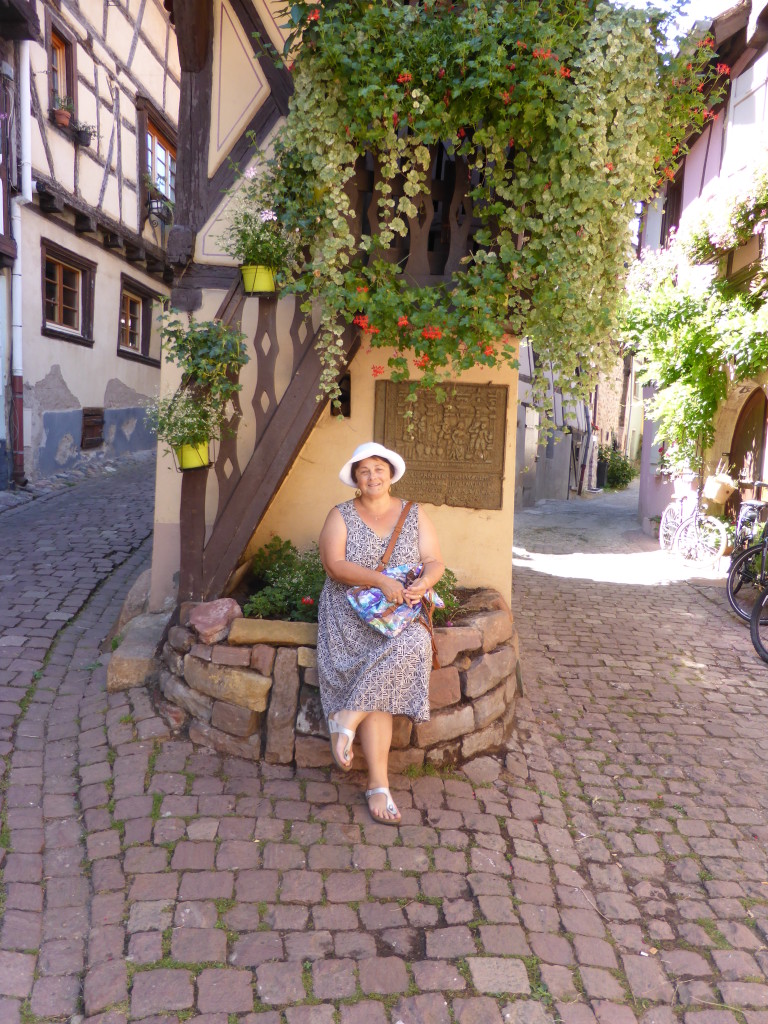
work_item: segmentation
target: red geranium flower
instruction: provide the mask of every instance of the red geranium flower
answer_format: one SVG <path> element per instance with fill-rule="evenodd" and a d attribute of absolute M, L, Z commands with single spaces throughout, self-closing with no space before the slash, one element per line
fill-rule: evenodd
<path fill-rule="evenodd" d="M 384 366 L 378 365 L 373 365 L 371 369 L 372 375 L 375 379 L 376 378 L 384 374 L 385 370 Z"/>
<path fill-rule="evenodd" d="M 415 366 L 420 369 L 424 369 L 429 363 L 429 356 L 425 353 L 420 357 L 414 360 Z"/>
<path fill-rule="evenodd" d="M 727 64 L 723 63 L 718 63 L 716 66 L 716 70 L 718 74 L 729 76 L 730 74 L 730 68 Z"/>
<path fill-rule="evenodd" d="M 369 330 L 369 321 L 367 315 L 361 314 L 357 314 L 353 319 L 353 324 L 359 327 L 364 330 Z"/>
<path fill-rule="evenodd" d="M 314 8 L 313 10 L 309 12 L 307 16 L 307 20 L 311 22 L 319 20 L 320 13 L 318 8 Z"/>
<path fill-rule="evenodd" d="M 564 65 L 560 67 L 557 73 L 559 77 L 566 79 L 571 77 L 571 70 Z"/>
<path fill-rule="evenodd" d="M 611 162 L 606 162 L 605 166 L 608 171 L 613 171 L 614 169 L 614 164 Z"/>
<path fill-rule="evenodd" d="M 409 73 L 402 73 L 397 76 L 397 82 L 400 84 L 404 84 L 410 82 L 412 79 L 412 75 Z"/>
<path fill-rule="evenodd" d="M 407 316 L 403 315 L 398 319 L 397 324 L 398 327 L 403 327 L 410 326 L 409 321 Z"/>
<path fill-rule="evenodd" d="M 493 347 L 489 344 L 484 348 L 483 352 L 485 356 L 492 356 L 494 355 L 494 351 Z"/>
<path fill-rule="evenodd" d="M 442 331 L 437 327 L 429 325 L 423 329 L 421 333 L 422 337 L 426 340 L 436 340 L 442 338 Z"/>
<path fill-rule="evenodd" d="M 315 602 L 313 598 L 309 596 L 304 596 L 301 600 L 302 604 L 307 605 L 314 605 Z"/>

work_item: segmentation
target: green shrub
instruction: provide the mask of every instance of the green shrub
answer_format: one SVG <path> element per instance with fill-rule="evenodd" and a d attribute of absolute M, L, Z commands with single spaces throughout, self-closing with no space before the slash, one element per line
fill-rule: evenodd
<path fill-rule="evenodd" d="M 249 617 L 283 619 L 298 621 L 316 622 L 318 601 L 326 576 L 316 545 L 300 554 L 293 544 L 276 536 L 255 554 L 252 565 L 257 590 L 244 605 L 244 614 Z"/>
<path fill-rule="evenodd" d="M 598 460 L 608 463 L 606 474 L 606 485 L 611 488 L 620 489 L 626 488 L 637 473 L 636 469 L 631 460 L 620 452 L 601 445 L 598 452 Z"/>

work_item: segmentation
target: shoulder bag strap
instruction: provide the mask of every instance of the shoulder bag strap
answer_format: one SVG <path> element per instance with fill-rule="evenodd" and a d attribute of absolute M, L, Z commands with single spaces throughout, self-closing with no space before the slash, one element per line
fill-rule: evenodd
<path fill-rule="evenodd" d="M 396 543 L 408 514 L 413 505 L 413 501 L 407 501 L 404 505 L 399 518 L 395 526 L 386 549 L 376 570 L 381 571 L 387 567 L 392 556 Z"/>

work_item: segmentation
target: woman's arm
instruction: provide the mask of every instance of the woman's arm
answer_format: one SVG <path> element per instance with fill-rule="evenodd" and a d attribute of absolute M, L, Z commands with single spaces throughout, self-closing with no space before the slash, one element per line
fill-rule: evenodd
<path fill-rule="evenodd" d="M 346 560 L 346 551 L 347 529 L 338 508 L 333 508 L 327 518 L 319 537 L 319 546 L 320 556 L 327 575 L 337 582 L 353 586 L 376 587 L 382 591 L 389 602 L 400 604 L 404 603 L 404 589 L 401 583 L 375 570 L 368 569 L 356 563 Z"/>
<path fill-rule="evenodd" d="M 439 581 L 445 569 L 435 528 L 433 524 L 419 505 L 419 547 L 420 559 L 423 565 L 423 571 L 419 578 L 405 590 L 405 599 L 408 604 L 412 605 L 421 600 L 425 593 Z"/>

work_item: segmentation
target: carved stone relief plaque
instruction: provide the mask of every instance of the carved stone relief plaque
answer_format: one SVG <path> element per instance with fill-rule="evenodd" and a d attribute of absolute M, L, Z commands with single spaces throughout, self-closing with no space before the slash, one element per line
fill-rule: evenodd
<path fill-rule="evenodd" d="M 418 502 L 483 509 L 501 509 L 506 431 L 507 387 L 496 385 L 446 384 L 447 397 L 444 403 L 438 403 L 431 392 L 418 392 L 416 402 L 408 402 L 409 384 L 380 381 L 376 383 L 375 400 L 374 439 L 401 454 L 406 461 L 407 471 L 404 481 L 393 488 L 393 493 Z M 412 431 L 408 430 L 407 410 L 413 410 Z"/>

